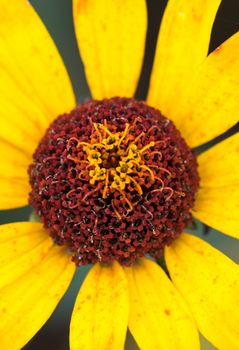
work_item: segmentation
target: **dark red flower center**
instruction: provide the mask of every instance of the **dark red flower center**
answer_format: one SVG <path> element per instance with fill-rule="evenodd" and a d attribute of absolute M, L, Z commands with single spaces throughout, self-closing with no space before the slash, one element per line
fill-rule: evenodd
<path fill-rule="evenodd" d="M 133 99 L 121 98 L 113 98 L 100 101 L 92 100 L 80 105 L 68 114 L 61 115 L 50 125 L 33 156 L 33 162 L 28 169 L 32 188 L 29 201 L 57 244 L 68 246 L 72 253 L 74 261 L 78 266 L 99 261 L 108 263 L 115 259 L 123 265 L 130 265 L 139 257 L 148 254 L 156 258 L 161 256 L 164 246 L 170 244 L 182 231 L 191 220 L 190 208 L 192 208 L 199 183 L 199 179 L 195 154 L 187 145 L 172 122 L 161 115 L 159 111 Z"/>

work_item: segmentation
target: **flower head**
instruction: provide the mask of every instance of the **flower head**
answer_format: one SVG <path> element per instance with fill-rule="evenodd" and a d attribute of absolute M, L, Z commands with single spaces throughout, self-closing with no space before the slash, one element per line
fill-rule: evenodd
<path fill-rule="evenodd" d="M 219 349 L 238 350 L 239 280 L 239 266 L 200 238 L 183 232 L 194 216 L 209 225 L 235 238 L 239 238 L 238 209 L 238 132 L 197 157 L 193 148 L 218 136 L 238 121 L 238 60 L 239 34 L 234 35 L 208 56 L 207 52 L 211 29 L 220 0 L 168 1 L 160 30 L 148 95 L 145 103 L 133 98 L 140 72 L 144 50 L 147 17 L 145 1 L 95 0 L 73 0 L 73 11 L 76 36 L 93 99 L 77 105 L 67 73 L 52 40 L 28 1 L 22 0 L 2 1 L 0 33 L 1 42 L 2 116 L 0 121 L 1 163 L 0 206 L 4 209 L 31 204 L 42 222 L 21 222 L 1 226 L 0 245 L 1 276 L 0 281 L 0 345 L 2 349 L 21 349 L 47 320 L 68 287 L 76 268 L 89 263 L 93 264 L 78 294 L 72 316 L 70 335 L 70 349 L 123 349 L 128 326 L 140 349 L 199 349 L 198 330 Z M 157 260 L 163 256 L 166 262 L 167 275 Z"/>
<path fill-rule="evenodd" d="M 117 260 L 124 265 L 130 265 L 145 254 L 158 258 L 162 255 L 164 246 L 168 244 L 180 234 L 191 219 L 190 209 L 192 208 L 199 182 L 195 155 L 186 144 L 172 122 L 162 116 L 158 111 L 132 99 L 115 98 L 101 101 L 90 101 L 79 106 L 69 114 L 62 115 L 51 124 L 33 156 L 33 163 L 28 170 L 32 187 L 30 202 L 56 242 L 68 246 L 73 253 L 73 259 L 77 265 L 99 262 L 107 263 Z"/>

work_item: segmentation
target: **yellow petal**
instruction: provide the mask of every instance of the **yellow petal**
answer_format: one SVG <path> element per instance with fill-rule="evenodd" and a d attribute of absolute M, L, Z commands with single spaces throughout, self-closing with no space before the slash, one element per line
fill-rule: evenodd
<path fill-rule="evenodd" d="M 187 301 L 197 322 L 200 332 L 217 348 L 223 350 L 239 350 L 239 344 L 239 266 L 223 254 L 205 242 L 198 238 L 187 234 L 182 234 L 170 247 L 166 248 L 166 261 L 172 280 L 179 291 Z"/>
<path fill-rule="evenodd" d="M 0 209 L 6 209 L 26 205 L 29 188 L 28 183 L 27 168 L 31 161 L 31 157 L 40 139 L 51 121 L 61 113 L 65 112 L 74 107 L 75 103 L 71 85 L 65 68 L 57 50 L 50 36 L 29 1 L 23 0 L 2 0 L 0 16 L 0 78 L 1 82 L 0 91 L 1 114 L 0 123 L 0 155 L 1 159 L 0 172 Z"/>
<path fill-rule="evenodd" d="M 74 20 L 76 34 L 80 51 L 85 68 L 87 78 L 93 97 L 99 99 L 106 97 L 119 96 L 124 96 L 128 97 L 133 96 L 136 88 L 141 68 L 144 52 L 146 30 L 147 28 L 147 17 L 146 4 L 145 0 L 139 0 L 135 1 L 129 0 L 73 0 Z"/>
<path fill-rule="evenodd" d="M 0 177 L 0 210 L 15 208 L 27 205 L 28 203 L 28 194 L 30 191 L 30 187 L 28 183 L 27 176 L 26 178 L 12 177 Z"/>
<path fill-rule="evenodd" d="M 28 167 L 31 162 L 31 157 L 29 153 L 20 146 L 17 146 L 4 139 L 0 135 L 0 160 L 1 158 L 0 167 L 0 209 L 8 209 L 22 206 L 27 205 L 28 201 L 28 194 L 30 190 L 27 171 Z M 2 117 L 0 122 L 4 119 Z M 12 130 L 8 130 L 9 133 Z M 1 135 L 1 129 L 0 132 Z"/>
<path fill-rule="evenodd" d="M 176 350 L 195 350 L 200 348 L 198 333 L 185 303 L 164 272 L 157 264 L 147 259 L 143 258 L 133 266 L 125 269 L 129 284 L 130 300 L 130 307 L 129 328 L 137 343 L 140 349 Z"/>
<path fill-rule="evenodd" d="M 86 278 L 77 297 L 72 316 L 70 328 L 70 346 L 71 350 L 90 350 L 94 349 L 103 350 L 123 350 L 126 335 L 129 307 L 127 282 L 122 268 L 118 263 L 114 262 L 113 266 L 100 265 L 99 263 L 93 266 Z"/>
<path fill-rule="evenodd" d="M 179 121 L 178 115 L 174 113 L 175 107 L 180 103 L 180 99 L 185 86 L 190 85 L 191 78 L 195 71 L 205 58 L 208 52 L 211 30 L 215 16 L 221 0 L 196 0 L 192 1 L 184 0 L 170 0 L 166 8 L 163 18 L 158 39 L 155 58 L 151 78 L 148 99 L 149 104 L 161 110 L 163 114 L 175 121 L 177 126 Z M 182 122 L 186 123 L 185 118 Z"/>
<path fill-rule="evenodd" d="M 239 208 L 239 175 L 238 171 L 239 157 L 239 133 L 238 133 L 220 143 L 198 157 L 200 177 L 201 178 L 200 187 L 196 197 L 196 202 L 193 211 L 193 215 L 208 225 L 226 234 L 227 234 L 239 239 L 239 222 L 238 218 Z"/>
<path fill-rule="evenodd" d="M 64 248 L 55 245 L 50 242 L 50 238 L 46 238 L 46 234 L 38 223 L 19 223 L 15 224 L 4 225 L 1 229 L 1 259 L 3 259 L 3 274 L 1 277 L 2 281 L 0 291 L 0 341 L 1 349 L 8 350 L 18 350 L 24 346 L 42 326 L 45 323 L 52 313 L 68 287 L 75 270 L 75 266 L 71 261 Z"/>
<path fill-rule="evenodd" d="M 31 155 L 35 148 L 39 139 L 43 134 L 46 128 L 53 119 L 61 113 L 66 112 L 74 106 L 75 102 L 70 81 L 64 66 L 57 50 L 49 34 L 33 8 L 29 1 L 23 0 L 1 0 L 0 28 L 0 77 L 1 81 L 0 94 L 1 110 L 0 133 L 0 137 L 14 145 L 18 146 Z"/>
<path fill-rule="evenodd" d="M 238 219 L 239 207 L 239 183 L 231 186 L 220 187 L 216 188 L 201 188 L 197 194 L 196 201 L 193 211 L 194 216 L 208 225 L 226 234 L 234 237 L 239 239 L 239 223 Z"/>
<path fill-rule="evenodd" d="M 208 141 L 224 132 L 238 122 L 239 98 L 238 88 L 239 78 L 238 60 L 239 54 L 239 31 L 226 41 L 207 57 L 195 76 L 195 78 L 189 85 L 185 94 L 187 95 L 180 105 L 178 111 L 175 107 L 175 112 L 181 121 L 178 125 L 188 144 L 192 147 L 197 146 Z"/>
<path fill-rule="evenodd" d="M 28 271 L 30 267 L 40 263 L 41 259 L 46 255 L 53 246 L 53 242 L 52 240 L 43 228 L 42 223 L 30 222 L 21 222 L 15 223 L 0 225 L 0 261 L 1 271 L 0 288 L 1 288 L 12 282 Z"/>
<path fill-rule="evenodd" d="M 203 188 L 209 188 L 222 187 L 230 185 L 234 185 L 239 184 L 239 174 L 238 170 L 239 158 L 239 131 L 237 133 L 223 141 L 211 148 L 207 151 L 198 156 L 199 169 L 200 175 L 200 186 Z"/>

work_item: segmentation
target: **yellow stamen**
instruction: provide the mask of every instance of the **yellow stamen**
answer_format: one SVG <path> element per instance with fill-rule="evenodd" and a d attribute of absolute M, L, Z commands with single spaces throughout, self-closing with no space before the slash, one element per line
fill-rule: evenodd
<path fill-rule="evenodd" d="M 93 147 L 91 146 L 93 145 L 87 142 L 85 142 L 81 141 L 83 142 L 78 142 L 77 147 L 80 147 L 82 145 L 87 147 L 89 148 Z"/>
<path fill-rule="evenodd" d="M 101 154 L 101 153 L 94 150 L 90 150 L 88 154 L 87 160 L 88 158 L 88 160 L 91 165 L 97 165 L 101 163 L 102 163 Z"/>
<path fill-rule="evenodd" d="M 102 141 L 102 142 L 105 146 L 106 151 L 107 150 L 112 149 L 116 146 L 117 146 L 118 137 L 119 137 L 116 133 L 115 136 L 111 137 L 113 136 L 109 136 L 108 138 L 104 138 Z"/>
<path fill-rule="evenodd" d="M 85 170 L 81 170 L 78 176 L 79 179 L 84 181 L 88 181 L 87 178 L 88 177 L 83 177 L 80 175 L 83 175 L 84 176 Z"/>
<path fill-rule="evenodd" d="M 112 137 L 114 137 L 114 134 L 111 133 L 107 126 L 100 124 L 99 123 L 99 127 L 104 131 L 106 131 L 104 132 Z"/>
<path fill-rule="evenodd" d="M 88 164 L 88 161 L 84 160 L 81 160 L 75 157 L 70 156 L 72 155 L 67 155 L 67 158 L 75 162 L 76 163 L 83 163 Z"/>
<path fill-rule="evenodd" d="M 93 123 L 93 125 L 97 134 L 99 139 L 99 143 L 103 142 L 102 141 L 102 136 L 98 128 L 98 127 L 97 123 Z"/>
<path fill-rule="evenodd" d="M 120 192 L 131 210 L 133 209 L 132 205 L 124 193 L 125 187 L 131 183 L 140 196 L 144 193 L 141 187 L 145 170 L 148 172 L 152 181 L 159 181 L 161 185 L 160 191 L 165 190 L 171 191 L 166 199 L 169 200 L 173 194 L 173 190 L 169 187 L 164 187 L 164 182 L 158 175 L 159 171 L 164 171 L 172 178 L 171 171 L 153 164 L 146 165 L 144 158 L 140 159 L 142 154 L 157 144 L 164 143 L 164 141 L 151 141 L 140 149 L 136 145 L 143 136 L 145 136 L 145 132 L 141 132 L 131 143 L 128 137 L 129 132 L 140 118 L 136 118 L 133 125 L 126 123 L 123 132 L 111 132 L 107 124 L 107 120 L 104 118 L 104 124 L 96 123 L 92 123 L 93 135 L 90 143 L 83 141 L 79 142 L 75 137 L 68 141 L 77 141 L 77 147 L 83 146 L 83 150 L 87 153 L 87 159 L 82 161 L 68 154 L 68 158 L 79 164 L 88 164 L 85 168 L 80 171 L 80 176 L 87 178 L 92 185 L 100 181 L 99 185 L 101 186 L 102 196 L 105 200 L 109 189 L 114 189 Z M 157 154 L 162 160 L 162 152 L 156 150 L 146 152 L 151 157 Z M 110 160 L 116 154 L 117 159 L 114 164 Z M 155 129 L 160 129 L 156 126 L 152 126 L 149 130 L 148 133 Z M 118 218 L 122 219 L 116 208 L 114 210 Z M 137 172 L 137 175 L 132 177 L 128 174 Z M 150 170 L 155 167 L 156 171 Z M 120 164 L 117 166 L 118 160 Z M 84 199 L 88 197 L 89 193 Z"/>
<path fill-rule="evenodd" d="M 129 173 L 133 171 L 132 170 L 133 165 L 132 161 L 128 161 L 128 162 L 124 160 L 119 162 L 119 166 L 116 169 L 117 172 L 121 174 L 119 175 L 124 175 Z"/>
<path fill-rule="evenodd" d="M 127 159 L 132 160 L 130 159 L 134 160 L 138 159 L 139 162 L 140 160 L 139 150 L 138 150 L 136 145 L 133 144 L 130 148 L 128 152 L 128 154 L 126 158 Z"/>
<path fill-rule="evenodd" d="M 111 187 L 112 188 L 119 190 L 119 189 L 124 190 L 126 186 L 126 177 L 123 178 L 116 174 L 114 177 L 114 181 L 112 182 Z"/>
<path fill-rule="evenodd" d="M 134 147 L 137 148 L 136 144 L 139 139 L 146 134 L 143 132 L 141 132 L 140 135 L 137 136 L 132 143 L 131 142 L 126 151 L 127 153 L 131 147 L 132 149 L 132 146 L 136 146 Z"/>
<path fill-rule="evenodd" d="M 141 187 L 134 178 L 128 175 L 127 176 L 135 185 L 135 187 L 137 191 L 141 196 L 143 192 Z"/>
<path fill-rule="evenodd" d="M 126 123 L 124 131 L 121 138 L 120 139 L 117 146 L 119 147 L 124 138 L 127 136 L 129 128 L 129 124 L 127 123 Z"/>
<path fill-rule="evenodd" d="M 105 118 L 103 122 L 105 127 L 105 128 L 109 129 L 108 128 L 107 120 Z M 103 135 L 104 139 L 106 137 L 106 133 L 104 130 L 104 137 Z"/>
<path fill-rule="evenodd" d="M 150 174 L 153 181 L 154 179 L 154 173 L 153 172 L 148 166 L 144 165 L 140 165 L 141 168 L 147 170 Z"/>
<path fill-rule="evenodd" d="M 100 143 L 94 143 L 92 144 L 91 145 L 91 149 L 98 148 L 106 148 L 104 144 Z"/>
<path fill-rule="evenodd" d="M 134 144 L 136 144 L 142 136 L 145 136 L 145 134 L 146 133 L 142 132 L 134 139 Z"/>
<path fill-rule="evenodd" d="M 106 170 L 105 168 L 101 168 L 97 165 L 94 166 L 96 167 L 92 170 L 90 170 L 89 174 L 91 178 L 90 181 L 91 184 L 93 184 L 97 181 L 101 180 L 105 180 L 107 175 L 106 174 Z"/>
<path fill-rule="evenodd" d="M 140 148 L 139 153 L 143 153 L 143 152 L 151 147 L 152 147 L 156 144 L 154 143 L 156 142 L 152 141 L 150 143 L 145 146 L 141 149 Z"/>
<path fill-rule="evenodd" d="M 105 199 L 107 196 L 109 181 L 109 170 L 106 171 L 106 176 L 104 189 L 103 192 L 102 197 Z"/>

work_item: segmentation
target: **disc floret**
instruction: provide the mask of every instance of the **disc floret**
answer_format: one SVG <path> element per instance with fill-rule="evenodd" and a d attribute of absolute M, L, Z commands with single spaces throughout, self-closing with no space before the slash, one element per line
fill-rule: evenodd
<path fill-rule="evenodd" d="M 105 119 L 103 124 L 99 123 L 92 123 L 92 130 L 90 142 L 83 142 L 79 140 L 77 143 L 76 148 L 82 147 L 85 154 L 85 158 L 81 160 L 73 158 L 69 155 L 68 158 L 76 162 L 76 167 L 80 167 L 82 162 L 87 165 L 83 177 L 93 185 L 98 184 L 98 188 L 105 200 L 109 191 L 118 191 L 123 195 L 123 199 L 126 200 L 126 191 L 132 192 L 131 187 L 137 191 L 140 196 L 143 192 L 140 184 L 144 178 L 144 173 L 148 172 L 150 176 L 150 181 L 155 182 L 155 171 L 145 164 L 147 157 L 143 158 L 144 155 L 150 154 L 150 150 L 154 148 L 155 142 L 152 141 L 140 148 L 138 144 L 140 140 L 145 134 L 141 133 L 135 140 L 130 133 L 131 127 L 127 122 L 123 131 L 115 132 L 111 132 Z M 134 209 L 128 198 L 128 203 L 130 203 L 130 208 Z M 162 178 L 160 183 L 163 184 Z M 163 190 L 163 185 L 160 189 Z M 118 212 L 116 212 L 118 217 Z"/>

